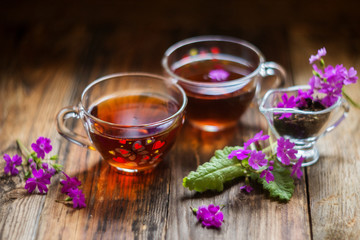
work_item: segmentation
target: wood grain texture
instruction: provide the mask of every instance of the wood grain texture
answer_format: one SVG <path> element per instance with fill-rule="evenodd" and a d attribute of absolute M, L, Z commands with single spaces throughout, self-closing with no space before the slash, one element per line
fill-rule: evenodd
<path fill-rule="evenodd" d="M 358 209 L 359 195 L 359 161 L 360 157 L 359 152 L 359 110 L 352 107 L 346 119 L 334 130 L 319 140 L 317 144 L 320 154 L 319 162 L 315 165 L 307 169 L 308 177 L 310 209 L 312 222 L 313 234 L 314 239 L 358 239 L 360 228 Z M 327 32 L 331 29 L 312 29 L 312 31 L 300 27 L 293 30 L 291 34 L 294 48 L 294 63 L 298 66 L 303 64 L 300 58 L 304 58 L 306 53 L 299 49 L 313 49 L 312 52 L 324 45 L 327 49 L 328 54 L 325 59 L 325 63 L 334 65 L 343 63 L 346 68 L 355 67 L 359 65 L 359 45 L 350 34 L 338 34 L 329 40 Z M 347 91 L 358 103 L 360 99 L 359 91 L 360 93 L 359 83 L 354 86 L 347 87 Z M 309 75 L 299 72 L 294 75 L 295 83 L 299 84 L 306 83 Z M 317 39 L 310 41 L 309 35 L 313 39 Z"/>
<path fill-rule="evenodd" d="M 41 135 L 52 138 L 53 154 L 58 154 L 66 172 L 82 180 L 87 208 L 78 210 L 57 201 L 66 198 L 61 193 L 60 174 L 54 177 L 47 195 L 29 194 L 24 190 L 24 168 L 18 176 L 4 176 L 4 161 L 0 160 L 0 239 L 357 239 L 360 232 L 359 205 L 359 123 L 360 111 L 352 109 L 343 124 L 318 142 L 321 158 L 318 164 L 306 169 L 304 178 L 297 180 L 293 198 L 287 203 L 280 203 L 268 197 L 268 193 L 259 187 L 251 194 L 242 193 L 239 188 L 243 183 L 243 178 L 228 183 L 222 193 L 207 192 L 202 194 L 189 191 L 182 186 L 182 179 L 199 165 L 209 160 L 215 150 L 228 145 L 239 145 L 259 131 L 268 129 L 266 122 L 253 103 L 236 128 L 216 134 L 199 131 L 186 124 L 179 135 L 178 141 L 166 158 L 153 173 L 136 177 L 120 175 L 103 161 L 98 153 L 72 144 L 60 137 L 56 130 L 55 115 L 62 107 L 77 105 L 84 87 L 98 77 L 117 72 L 140 71 L 162 74 L 161 59 L 167 47 L 187 37 L 210 34 L 228 35 L 244 39 L 257 45 L 269 61 L 275 61 L 284 66 L 289 75 L 286 85 L 305 84 L 311 75 L 308 57 L 321 47 L 326 45 L 329 55 L 327 62 L 333 64 L 342 63 L 347 67 L 353 66 L 359 70 L 360 34 L 356 3 L 348 0 L 349 4 L 326 3 L 326 18 L 319 13 L 324 3 L 304 2 L 301 6 L 295 1 L 264 2 L 256 0 L 246 4 L 240 1 L 228 1 L 221 4 L 210 1 L 158 2 L 133 2 L 99 3 L 92 1 L 85 3 L 49 3 L 36 0 L 30 4 L 25 1 L 0 3 L 0 155 L 18 153 L 15 141 L 18 137 L 27 147 Z M 202 228 L 189 208 L 211 203 L 224 205 L 225 223 L 220 230 Z M 78 132 L 84 133 L 81 123 L 69 120 L 68 126 Z M 359 102 L 359 84 L 347 90 Z"/>

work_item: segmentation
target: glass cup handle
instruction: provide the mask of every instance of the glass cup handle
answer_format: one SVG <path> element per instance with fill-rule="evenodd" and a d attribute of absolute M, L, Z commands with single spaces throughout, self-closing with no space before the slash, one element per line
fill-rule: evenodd
<path fill-rule="evenodd" d="M 346 118 L 349 111 L 350 107 L 347 101 L 343 98 L 341 100 L 341 105 L 343 112 L 338 120 L 330 126 L 326 128 L 326 129 L 322 135 L 322 136 L 332 131 L 333 130 Z"/>
<path fill-rule="evenodd" d="M 265 78 L 269 76 L 275 76 L 277 77 L 277 81 L 269 88 L 277 88 L 283 86 L 285 82 L 286 78 L 286 72 L 284 68 L 279 64 L 275 62 L 266 62 L 263 64 L 263 68 L 260 74 L 263 78 Z M 262 94 L 261 93 L 262 83 L 260 82 L 259 81 L 257 88 L 256 95 L 256 99 L 258 103 L 260 103 L 262 96 L 266 93 Z"/>
<path fill-rule="evenodd" d="M 72 118 L 80 119 L 79 111 L 78 107 L 67 107 L 60 110 L 57 116 L 57 130 L 63 137 L 71 142 L 86 148 L 93 150 L 95 150 L 95 149 L 91 143 L 88 138 L 74 132 L 67 127 L 66 127 L 65 123 L 67 119 Z"/>

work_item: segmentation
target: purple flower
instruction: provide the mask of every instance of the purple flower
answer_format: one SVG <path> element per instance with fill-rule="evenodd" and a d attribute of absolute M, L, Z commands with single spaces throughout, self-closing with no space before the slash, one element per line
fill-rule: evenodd
<path fill-rule="evenodd" d="M 324 47 L 320 49 L 319 49 L 317 54 L 315 55 L 311 55 L 310 59 L 309 60 L 310 64 L 311 64 L 316 61 L 321 59 L 321 57 L 325 56 L 327 52 L 326 51 L 325 47 Z"/>
<path fill-rule="evenodd" d="M 318 89 L 318 92 L 326 94 L 326 95 L 321 101 L 322 104 L 328 107 L 332 105 L 336 102 L 338 98 L 342 96 L 342 89 L 346 75 L 346 69 L 341 65 L 337 65 L 335 68 L 331 66 L 326 67 L 325 70 L 324 76 L 326 79 L 326 81 L 321 82 L 321 89 Z"/>
<path fill-rule="evenodd" d="M 265 179 L 267 183 L 269 183 L 275 179 L 273 173 L 272 175 L 271 171 L 273 168 L 274 167 L 269 167 L 269 169 L 263 170 L 260 175 L 260 178 L 263 178 L 265 175 Z"/>
<path fill-rule="evenodd" d="M 298 95 L 295 100 L 297 107 L 305 107 L 307 106 L 307 102 L 306 99 L 310 99 L 313 100 L 312 93 L 312 91 L 311 90 L 307 91 L 302 91 L 300 88 L 298 91 Z"/>
<path fill-rule="evenodd" d="M 224 81 L 229 77 L 230 73 L 222 69 L 215 69 L 210 71 L 208 77 L 209 75 L 209 78 L 216 82 Z"/>
<path fill-rule="evenodd" d="M 83 193 L 80 189 L 76 188 L 69 189 L 68 196 L 72 198 L 73 204 L 73 208 L 82 208 L 86 207 L 85 198 Z"/>
<path fill-rule="evenodd" d="M 281 98 L 282 98 L 282 102 L 279 102 L 277 106 L 277 108 L 292 108 L 296 107 L 296 103 L 295 98 L 294 96 L 288 97 L 289 96 L 285 93 L 284 93 Z M 293 114 L 291 113 L 282 113 L 282 114 L 279 119 L 288 118 Z"/>
<path fill-rule="evenodd" d="M 34 169 L 37 170 L 37 164 L 34 162 L 33 161 L 30 165 L 30 167 L 33 171 Z"/>
<path fill-rule="evenodd" d="M 356 75 L 357 75 L 357 71 L 352 67 L 347 71 L 346 70 L 345 77 L 344 82 L 343 80 L 344 85 L 347 85 L 356 83 L 356 82 L 358 78 Z"/>
<path fill-rule="evenodd" d="M 61 190 L 62 193 L 69 193 L 72 189 L 76 189 L 77 187 L 81 185 L 81 181 L 80 181 L 75 177 L 71 178 L 66 174 L 63 172 L 62 172 L 66 177 L 68 179 L 64 180 L 60 181 L 60 182 L 63 186 Z"/>
<path fill-rule="evenodd" d="M 44 169 L 45 173 L 47 173 L 51 175 L 52 177 L 56 172 L 56 170 L 54 168 L 50 167 L 49 167 L 47 163 L 42 163 L 42 168 Z"/>
<path fill-rule="evenodd" d="M 56 174 L 56 169 L 52 168 L 49 168 L 47 171 L 47 173 L 51 175 L 52 176 Z"/>
<path fill-rule="evenodd" d="M 286 165 L 289 165 L 291 160 L 296 158 L 296 155 L 295 155 L 298 151 L 294 149 L 295 144 L 289 141 L 291 140 L 288 139 L 286 140 L 282 137 L 280 137 L 277 141 L 278 146 L 277 147 L 277 157 L 280 158 L 281 162 Z"/>
<path fill-rule="evenodd" d="M 45 153 L 49 153 L 52 150 L 51 141 L 50 139 L 42 137 L 39 137 L 36 142 L 31 145 L 32 149 L 37 153 L 37 157 L 40 158 L 44 159 L 45 155 Z"/>
<path fill-rule="evenodd" d="M 304 157 L 300 157 L 296 164 L 293 165 L 292 170 L 291 176 L 293 176 L 295 173 L 297 177 L 299 180 L 303 174 L 301 170 L 301 166 L 305 158 Z"/>
<path fill-rule="evenodd" d="M 250 185 L 244 185 L 239 188 L 242 190 L 244 190 L 249 193 L 254 190 Z"/>
<path fill-rule="evenodd" d="M 223 221 L 223 214 L 220 210 L 220 208 L 219 206 L 215 206 L 212 204 L 211 203 L 208 207 L 204 206 L 200 206 L 196 213 L 197 213 L 197 219 L 202 222 L 202 225 L 209 228 L 210 227 L 214 227 L 219 228 L 221 225 Z"/>
<path fill-rule="evenodd" d="M 316 76 L 322 78 L 324 78 L 324 74 L 322 70 L 323 69 L 321 69 L 315 64 L 311 65 L 313 66 L 313 70 L 317 73 Z"/>
<path fill-rule="evenodd" d="M 309 84 L 311 88 L 310 91 L 311 93 L 315 93 L 313 92 L 317 91 L 322 88 L 322 79 L 316 76 L 312 76 L 310 79 L 308 84 Z"/>
<path fill-rule="evenodd" d="M 6 164 L 4 169 L 4 173 L 6 174 L 11 173 L 11 175 L 17 175 L 19 172 L 17 168 L 15 167 L 21 165 L 22 161 L 22 158 L 16 154 L 11 158 L 8 154 L 4 154 L 3 158 L 6 162 Z"/>
<path fill-rule="evenodd" d="M 245 149 L 253 143 L 261 140 L 263 141 L 268 139 L 269 137 L 269 135 L 262 135 L 263 133 L 262 129 L 259 133 L 255 134 L 255 136 L 254 137 L 249 139 L 245 144 L 244 142 L 244 149 Z"/>
<path fill-rule="evenodd" d="M 267 163 L 267 159 L 265 159 L 265 154 L 261 151 L 252 150 L 248 162 L 251 167 L 256 170 L 257 170 L 261 167 L 266 165 Z"/>
<path fill-rule="evenodd" d="M 335 95 L 329 94 L 322 99 L 321 100 L 322 105 L 327 106 L 325 107 L 329 107 L 333 105 L 337 101 L 339 97 Z"/>
<path fill-rule="evenodd" d="M 342 64 L 340 65 L 336 65 L 335 68 L 331 65 L 327 66 L 324 70 L 323 78 L 327 79 L 327 81 L 337 81 L 341 82 L 341 80 L 345 78 L 346 74 L 347 71 L 345 67 L 344 68 Z"/>
<path fill-rule="evenodd" d="M 42 163 L 42 167 L 44 170 L 48 170 L 48 163 Z"/>
<path fill-rule="evenodd" d="M 44 192 L 46 193 L 48 191 L 47 184 L 50 184 L 50 180 L 51 176 L 50 174 L 45 173 L 43 169 L 39 169 L 39 170 L 34 169 L 33 168 L 32 173 L 34 177 L 27 180 L 26 179 L 25 189 L 27 189 L 29 193 L 32 193 L 35 189 L 37 187 L 41 194 Z"/>
<path fill-rule="evenodd" d="M 235 150 L 231 152 L 228 156 L 229 159 L 231 159 L 236 156 L 238 158 L 236 159 L 242 160 L 248 157 L 248 156 L 251 151 L 252 150 L 241 149 L 237 149 L 239 150 Z"/>

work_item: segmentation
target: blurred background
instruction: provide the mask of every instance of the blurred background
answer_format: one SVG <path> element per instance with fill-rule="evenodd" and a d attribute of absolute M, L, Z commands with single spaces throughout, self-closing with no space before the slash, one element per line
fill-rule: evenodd
<path fill-rule="evenodd" d="M 268 1 L 254 0 L 248 1 L 238 0 L 234 1 L 194 0 L 170 1 L 163 0 L 157 1 L 93 1 L 43 1 L 35 0 L 31 1 L 19 0 L 13 1 L 5 0 L 0 2 L 0 71 L 5 69 L 8 75 L 10 68 L 24 76 L 27 70 L 47 67 L 56 70 L 69 71 L 81 78 L 87 78 L 86 73 L 95 65 L 100 68 L 97 75 L 122 71 L 147 71 L 158 73 L 162 72 L 160 61 L 165 50 L 174 43 L 187 37 L 209 34 L 228 35 L 244 39 L 253 43 L 261 49 L 267 58 L 279 62 L 291 73 L 289 57 L 284 54 L 278 54 L 279 48 L 289 49 L 289 35 L 293 37 L 311 27 L 311 33 L 308 37 L 321 44 L 314 48 L 312 53 L 325 44 L 328 38 L 346 37 L 351 44 L 352 51 L 359 51 L 360 33 L 359 1 L 300 1 L 290 0 Z M 110 64 L 107 58 L 109 54 L 115 57 L 116 61 Z M 311 52 L 304 52 L 303 58 L 307 59 Z"/>

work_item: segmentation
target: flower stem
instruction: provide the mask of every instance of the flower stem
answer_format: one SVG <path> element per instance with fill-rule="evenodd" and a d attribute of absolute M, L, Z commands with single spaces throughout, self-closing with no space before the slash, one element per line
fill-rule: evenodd
<path fill-rule="evenodd" d="M 360 105 L 358 104 L 353 100 L 351 98 L 345 91 L 346 90 L 342 89 L 342 92 L 346 100 L 350 102 L 353 106 L 359 109 L 360 109 Z"/>
<path fill-rule="evenodd" d="M 23 145 L 21 141 L 17 139 L 16 142 L 18 146 L 19 147 L 21 152 L 23 156 L 27 159 L 29 158 L 31 154 L 29 150 Z"/>
<path fill-rule="evenodd" d="M 274 155 L 274 148 L 277 144 L 275 141 L 275 143 L 271 140 L 270 141 L 270 145 L 265 148 L 262 149 L 262 152 L 266 154 L 269 152 L 272 152 Z M 270 139 L 272 138 L 268 138 Z"/>

